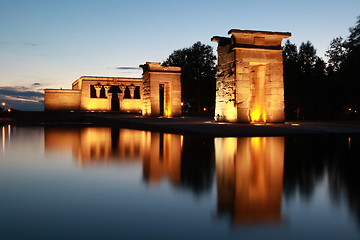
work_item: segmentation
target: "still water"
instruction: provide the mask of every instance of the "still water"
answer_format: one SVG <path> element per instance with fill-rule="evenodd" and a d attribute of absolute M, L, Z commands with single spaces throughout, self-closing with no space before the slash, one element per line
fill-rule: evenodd
<path fill-rule="evenodd" d="M 360 158 L 360 137 L 351 137 L 265 137 L 213 138 L 114 128 L 60 128 L 50 127 L 40 128 L 1 126 L 0 177 L 0 239 L 201 239 L 360 239 Z"/>

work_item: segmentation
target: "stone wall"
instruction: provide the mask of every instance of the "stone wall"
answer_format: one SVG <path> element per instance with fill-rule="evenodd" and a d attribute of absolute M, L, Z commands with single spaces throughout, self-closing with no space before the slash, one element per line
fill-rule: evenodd
<path fill-rule="evenodd" d="M 45 89 L 45 110 L 57 110 L 90 111 L 112 111 L 112 101 L 113 93 L 111 88 L 117 88 L 116 95 L 118 98 L 118 111 L 134 113 L 138 113 L 142 111 L 142 89 L 143 79 L 139 78 L 125 78 L 103 77 L 85 77 L 83 76 L 76 80 L 72 85 L 72 90 L 63 90 Z M 134 98 L 134 91 L 137 86 L 139 90 L 139 98 Z M 130 93 L 129 98 L 124 98 L 124 92 L 127 87 Z M 94 94 L 91 93 L 91 88 L 93 87 Z"/>
<path fill-rule="evenodd" d="M 47 110 L 80 110 L 81 91 L 77 90 L 64 90 L 46 89 L 45 92 L 44 109 Z"/>
<path fill-rule="evenodd" d="M 139 66 L 143 68 L 143 80 L 144 78 L 143 87 L 143 116 L 161 116 L 162 111 L 164 117 L 170 117 L 181 116 L 181 83 L 180 79 L 181 73 L 181 68 L 177 67 L 164 67 L 159 64 L 161 63 L 155 63 L 147 62 L 146 64 Z M 160 109 L 160 86 L 161 84 L 164 88 L 163 111 Z"/>
<path fill-rule="evenodd" d="M 218 121 L 241 122 L 284 122 L 284 96 L 283 73 L 283 66 L 281 40 L 288 37 L 292 34 L 287 33 L 241 30 L 230 30 L 231 38 L 221 37 L 213 37 L 212 41 L 218 42 L 218 46 L 217 50 L 218 54 L 217 81 L 216 95 L 215 118 Z"/>
<path fill-rule="evenodd" d="M 81 77 L 72 83 L 72 90 L 57 90 L 45 89 L 45 110 L 103 111 L 117 111 L 131 113 L 138 113 L 142 112 L 144 116 L 160 116 L 168 117 L 181 116 L 181 83 L 180 79 L 181 73 L 181 68 L 177 67 L 164 67 L 157 63 L 148 63 L 140 66 L 144 69 L 143 78 L 127 78 L 105 77 Z M 160 95 L 160 87 L 162 91 Z"/>
<path fill-rule="evenodd" d="M 120 111 L 136 113 L 141 112 L 142 108 L 141 99 L 141 92 L 140 93 L 140 99 L 124 99 L 124 91 L 126 87 L 134 86 L 133 87 L 140 86 L 140 92 L 142 88 L 142 79 L 132 78 L 122 78 L 100 77 L 82 77 L 77 81 L 81 83 L 81 87 L 82 91 L 81 96 L 81 110 L 96 111 L 111 111 L 111 106 L 112 94 L 111 90 L 106 90 L 112 86 L 119 87 L 119 109 Z M 104 91 L 105 95 L 101 97 L 91 97 L 91 86 L 94 86 L 99 89 L 95 91 Z"/>

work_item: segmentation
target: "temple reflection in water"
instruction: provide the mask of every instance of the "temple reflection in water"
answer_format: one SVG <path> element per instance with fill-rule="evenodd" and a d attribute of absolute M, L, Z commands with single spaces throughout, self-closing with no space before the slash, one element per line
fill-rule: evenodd
<path fill-rule="evenodd" d="M 78 162 L 79 166 L 83 167 L 101 164 L 120 162 L 125 163 L 131 163 L 142 162 L 144 179 L 150 183 L 158 183 L 162 177 L 167 177 L 172 183 L 179 183 L 180 179 L 182 142 L 184 136 L 164 133 L 125 129 L 113 128 L 97 128 L 81 128 L 77 129 L 73 128 L 69 129 L 49 128 L 45 128 L 45 146 L 47 151 L 61 151 L 65 149 L 72 149 L 73 154 Z"/>
<path fill-rule="evenodd" d="M 262 223 L 277 222 L 281 221 L 281 202 L 283 181 L 284 159 L 284 137 L 226 138 L 205 138 L 155 132 L 113 128 L 75 128 L 69 129 L 45 128 L 45 143 L 46 151 L 62 151 L 66 149 L 71 150 L 80 167 L 86 167 L 114 163 L 142 163 L 143 179 L 151 185 L 158 183 L 164 178 L 177 186 L 192 190 L 195 194 L 211 189 L 216 165 L 217 197 L 217 210 L 219 214 L 230 213 L 232 224 Z"/>
<path fill-rule="evenodd" d="M 284 138 L 280 137 L 254 137 L 250 138 L 215 138 L 216 167 L 216 172 L 218 195 L 218 213 L 223 213 L 230 212 L 233 224 L 262 223 L 275 223 L 281 221 L 281 206 L 283 179 L 284 159 Z"/>

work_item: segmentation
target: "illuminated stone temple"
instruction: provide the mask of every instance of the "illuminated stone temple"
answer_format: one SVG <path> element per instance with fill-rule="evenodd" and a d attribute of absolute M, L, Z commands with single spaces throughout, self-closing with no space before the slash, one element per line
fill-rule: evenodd
<path fill-rule="evenodd" d="M 49 111 L 115 111 L 131 113 L 141 113 L 145 116 L 159 116 L 172 117 L 181 115 L 181 84 L 180 80 L 181 72 L 181 68 L 177 67 L 164 67 L 157 63 L 146 62 L 146 64 L 139 66 L 143 68 L 143 78 L 98 77 L 81 77 L 72 84 L 72 89 L 45 89 L 45 99 L 44 110 Z"/>
<path fill-rule="evenodd" d="M 242 122 L 284 122 L 284 98 L 283 65 L 282 50 L 281 43 L 283 39 L 292 36 L 287 32 L 274 32 L 262 31 L 240 30 L 233 29 L 228 32 L 232 37 L 224 37 L 214 36 L 211 40 L 218 43 L 218 58 L 217 75 L 216 94 L 215 121 Z"/>

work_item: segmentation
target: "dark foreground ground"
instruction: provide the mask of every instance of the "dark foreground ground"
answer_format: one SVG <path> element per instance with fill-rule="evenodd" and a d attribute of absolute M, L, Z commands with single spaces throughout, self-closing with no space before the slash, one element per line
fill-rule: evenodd
<path fill-rule="evenodd" d="M 315 121 L 289 122 L 273 124 L 251 124 L 229 123 L 215 122 L 211 117 L 190 117 L 168 118 L 144 118 L 140 115 L 132 114 L 106 113 L 76 112 L 17 112 L 10 118 L 0 118 L 0 124 L 12 124 L 20 126 L 36 126 L 40 125 L 63 126 L 113 126 L 127 128 L 185 134 L 200 134 L 212 136 L 279 136 L 292 135 L 315 134 L 360 134 L 360 121 Z"/>

